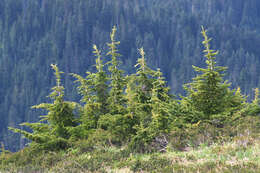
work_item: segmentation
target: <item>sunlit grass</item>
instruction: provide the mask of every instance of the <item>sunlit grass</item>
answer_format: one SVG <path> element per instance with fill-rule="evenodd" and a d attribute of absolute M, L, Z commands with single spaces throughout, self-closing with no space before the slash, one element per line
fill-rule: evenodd
<path fill-rule="evenodd" d="M 173 172 L 171 171 L 180 172 L 239 172 L 245 170 L 252 172 L 260 170 L 260 143 L 259 139 L 255 139 L 252 144 L 245 147 L 238 142 L 234 141 L 222 144 L 223 145 L 214 144 L 210 146 L 203 145 L 198 148 L 192 149 L 189 151 L 169 151 L 165 153 L 141 154 L 131 154 L 126 157 L 120 154 L 121 149 L 113 147 L 99 152 L 76 153 L 73 149 L 65 153 L 61 152 L 56 154 L 50 153 L 40 156 L 42 163 L 34 166 L 30 164 L 24 167 L 18 165 L 14 162 L 8 163 L 3 170 L 7 172 L 112 172 L 124 173 L 137 172 Z"/>
<path fill-rule="evenodd" d="M 182 173 L 190 172 L 203 173 L 235 172 L 256 173 L 260 172 L 260 144 L 259 121 L 252 127 L 247 126 L 238 128 L 233 132 L 226 130 L 228 132 L 223 133 L 225 140 L 217 140 L 213 142 L 203 139 L 205 143 L 199 141 L 199 145 L 192 145 L 192 142 L 187 143 L 184 150 L 172 147 L 176 145 L 169 144 L 166 153 L 133 153 L 124 146 L 120 147 L 99 145 L 95 146 L 93 150 L 88 149 L 89 144 L 85 140 L 77 142 L 74 147 L 64 151 L 52 152 L 42 151 L 38 151 L 32 148 L 26 148 L 18 152 L 14 153 L 7 152 L 0 154 L 0 172 L 29 173 L 47 173 L 60 172 L 64 173 L 75 172 L 99 172 L 118 173 L 143 172 Z M 196 135 L 201 136 L 201 133 L 197 134 L 195 131 L 191 132 L 194 138 L 189 138 L 195 142 Z M 230 133 L 237 135 L 234 136 L 229 137 Z"/>

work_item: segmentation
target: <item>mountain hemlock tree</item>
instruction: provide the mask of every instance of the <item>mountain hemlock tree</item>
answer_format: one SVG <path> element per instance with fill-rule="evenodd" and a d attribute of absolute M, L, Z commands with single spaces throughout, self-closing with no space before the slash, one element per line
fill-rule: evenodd
<path fill-rule="evenodd" d="M 56 86 L 53 87 L 51 94 L 47 97 L 49 97 L 54 101 L 51 103 L 44 103 L 31 107 L 38 109 L 44 109 L 48 111 L 48 114 L 43 116 L 39 123 L 30 123 L 26 122 L 21 124 L 23 126 L 27 126 L 34 131 L 31 133 L 23 130 L 12 128 L 8 128 L 12 130 L 17 133 L 21 133 L 25 137 L 32 141 L 32 145 L 37 144 L 35 145 L 41 148 L 53 150 L 58 149 L 62 149 L 67 148 L 69 144 L 68 139 L 72 136 L 70 132 L 72 128 L 76 126 L 76 121 L 74 113 L 73 113 L 77 106 L 77 103 L 64 101 L 64 88 L 61 84 L 61 76 L 60 76 L 63 72 L 59 71 L 58 66 L 51 64 L 52 68 L 55 70 L 56 82 Z"/>
<path fill-rule="evenodd" d="M 234 95 L 234 91 L 229 89 L 230 84 L 225 81 L 223 83 L 223 73 L 228 68 L 220 66 L 216 66 L 216 61 L 215 61 L 218 51 L 210 49 L 210 44 L 211 38 L 208 38 L 206 29 L 205 31 L 203 27 L 201 32 L 204 38 L 203 44 L 205 48 L 204 53 L 205 53 L 207 68 L 201 68 L 194 66 L 192 66 L 196 72 L 202 73 L 194 78 L 192 83 L 187 84 L 183 87 L 186 89 L 188 97 L 186 99 L 194 110 L 203 113 L 203 117 L 199 117 L 200 120 L 207 119 L 207 120 L 211 119 L 217 115 L 234 108 L 240 107 L 242 103 L 233 101 L 236 100 L 236 97 L 241 97 L 241 95 Z"/>

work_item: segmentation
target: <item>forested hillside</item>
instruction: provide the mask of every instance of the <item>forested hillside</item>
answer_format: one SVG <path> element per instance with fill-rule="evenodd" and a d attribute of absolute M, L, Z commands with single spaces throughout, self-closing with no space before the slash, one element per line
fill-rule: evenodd
<path fill-rule="evenodd" d="M 253 88 L 260 87 L 260 48 L 260 10 L 260 0 L 254 0 L 247 1 L 241 0 L 232 0 L 228 1 L 218 0 L 205 1 L 201 0 L 194 1 L 188 0 L 144 0 L 140 1 L 134 0 L 105 0 L 101 1 L 91 0 L 0 0 L 0 7 L 0 133 L 0 141 L 4 141 L 5 146 L 9 149 L 16 150 L 24 146 L 24 141 L 7 130 L 8 126 L 16 127 L 19 123 L 27 121 L 35 122 L 42 113 L 30 108 L 33 105 L 48 101 L 47 96 L 55 82 L 52 76 L 52 70 L 48 67 L 53 63 L 58 65 L 65 73 L 63 83 L 66 90 L 66 97 L 70 100 L 79 100 L 72 78 L 68 73 L 75 73 L 83 75 L 86 71 L 94 71 L 95 57 L 92 53 L 93 44 L 97 45 L 101 51 L 106 50 L 112 26 L 116 25 L 118 29 L 116 37 L 121 43 L 118 48 L 123 63 L 121 67 L 128 73 L 132 73 L 134 64 L 139 56 L 137 49 L 144 46 L 148 63 L 153 69 L 160 67 L 174 94 L 184 94 L 183 84 L 191 81 L 195 74 L 191 65 L 205 66 L 202 51 L 200 26 L 204 25 L 209 31 L 210 35 L 214 37 L 213 49 L 221 50 L 218 59 L 219 65 L 228 66 L 226 79 L 232 82 L 232 86 L 239 86 L 244 94 L 253 94 Z"/>

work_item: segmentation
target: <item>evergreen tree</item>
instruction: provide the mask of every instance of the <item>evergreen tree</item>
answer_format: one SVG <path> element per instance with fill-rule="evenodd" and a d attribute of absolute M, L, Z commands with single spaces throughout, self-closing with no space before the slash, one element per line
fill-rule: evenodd
<path fill-rule="evenodd" d="M 108 69 L 110 73 L 110 89 L 108 101 L 109 103 L 110 112 L 112 115 L 115 114 L 125 113 L 125 103 L 126 101 L 124 97 L 124 91 L 126 83 L 125 79 L 123 75 L 123 71 L 119 69 L 119 67 L 121 63 L 118 59 L 119 56 L 121 56 L 118 52 L 117 47 L 120 43 L 120 41 L 116 41 L 115 39 L 116 27 L 114 26 L 110 35 L 111 43 L 106 44 L 109 46 L 109 52 L 106 54 L 111 56 L 111 60 L 108 63 Z"/>
<path fill-rule="evenodd" d="M 260 113 L 260 108 L 259 93 L 259 89 L 257 88 L 253 91 L 255 92 L 254 99 L 252 102 L 253 103 L 249 103 L 246 108 L 244 114 L 247 115 L 254 115 L 252 116 L 259 115 Z"/>
<path fill-rule="evenodd" d="M 101 52 L 98 50 L 96 45 L 93 46 L 94 50 L 93 52 L 97 58 L 96 59 L 96 65 L 95 65 L 97 72 L 95 73 L 87 72 L 87 75 L 85 79 L 81 76 L 76 74 L 71 74 L 76 78 L 77 78 L 76 82 L 78 82 L 81 84 L 77 87 L 79 92 L 82 96 L 82 97 L 81 101 L 85 104 L 81 110 L 81 122 L 82 122 L 81 126 L 83 126 L 86 130 L 93 129 L 97 128 L 97 123 L 101 115 L 105 115 L 110 110 L 107 108 L 108 104 L 108 86 L 107 84 L 108 80 L 106 72 L 104 71 L 104 67 L 103 62 L 101 58 Z"/>
<path fill-rule="evenodd" d="M 185 87 L 188 93 L 188 100 L 191 105 L 195 110 L 203 113 L 204 117 L 200 117 L 200 119 L 208 119 L 212 118 L 212 115 L 222 113 L 228 110 L 232 107 L 237 107 L 241 105 L 241 103 L 233 103 L 235 97 L 241 97 L 237 95 L 233 95 L 234 91 L 229 89 L 230 84 L 223 82 L 223 73 L 228 68 L 220 66 L 216 66 L 215 56 L 219 53 L 218 52 L 210 49 L 210 44 L 211 39 L 207 37 L 207 32 L 202 26 L 202 34 L 204 38 L 203 44 L 205 48 L 204 53 L 205 53 L 207 68 L 202 68 L 194 66 L 193 67 L 195 71 L 201 73 L 194 78 L 192 83 L 187 84 Z"/>
<path fill-rule="evenodd" d="M 115 40 L 116 27 L 114 26 L 111 33 L 110 32 L 110 37 L 111 43 L 108 43 L 109 50 L 107 54 L 111 57 L 111 60 L 107 63 L 108 65 L 108 70 L 110 74 L 109 79 L 109 86 L 108 105 L 108 109 L 109 109 L 108 113 L 102 116 L 99 121 L 99 127 L 103 129 L 107 130 L 116 138 L 113 142 L 121 143 L 128 138 L 130 134 L 129 131 L 131 131 L 130 122 L 131 120 L 125 115 L 126 113 L 126 99 L 124 94 L 125 90 L 126 81 L 123 70 L 120 70 L 121 61 L 117 57 L 121 56 L 118 52 L 117 46 L 121 43 L 120 42 Z"/>
<path fill-rule="evenodd" d="M 76 119 L 74 113 L 77 103 L 64 101 L 64 88 L 61 84 L 61 76 L 60 76 L 63 72 L 59 71 L 58 66 L 51 64 L 52 68 L 55 70 L 56 82 L 56 86 L 53 87 L 51 94 L 47 97 L 50 97 L 53 101 L 53 103 L 44 103 L 31 107 L 38 109 L 44 109 L 48 111 L 48 114 L 43 116 L 40 122 L 34 123 L 24 123 L 20 125 L 30 127 L 33 131 L 32 133 L 19 129 L 9 128 L 15 132 L 20 133 L 33 142 L 32 144 L 36 144 L 39 148 L 46 148 L 51 150 L 56 149 L 63 149 L 68 147 L 68 140 L 71 136 L 70 132 L 72 128 L 76 126 Z"/>
<path fill-rule="evenodd" d="M 253 102 L 253 104 L 259 105 L 260 104 L 259 95 L 259 89 L 257 88 L 255 88 L 255 96 Z"/>
<path fill-rule="evenodd" d="M 151 100 L 153 85 L 156 79 L 155 78 L 156 71 L 153 70 L 149 68 L 146 62 L 145 57 L 145 53 L 142 47 L 141 49 L 140 47 L 139 52 L 141 56 L 142 57 L 137 60 L 137 64 L 134 66 L 138 68 L 137 69 L 135 78 L 136 82 L 136 86 L 135 93 L 136 91 L 135 99 L 137 104 L 137 114 L 140 114 L 140 123 L 142 123 L 146 124 L 145 127 L 147 127 L 147 126 L 151 120 L 151 109 L 152 109 L 150 104 Z"/>
<path fill-rule="evenodd" d="M 164 77 L 162 77 L 162 73 L 161 73 L 160 69 L 157 69 L 156 76 L 157 78 L 155 82 L 154 80 L 153 86 L 151 99 L 151 103 L 152 111 L 151 110 L 152 116 L 152 122 L 150 126 L 155 132 L 155 135 L 159 135 L 161 133 L 167 133 L 169 129 L 169 123 L 170 125 L 169 118 L 171 113 L 170 112 L 171 106 L 170 104 L 172 99 L 170 98 L 169 91 L 170 90 L 169 87 L 166 87 L 166 83 L 164 79 Z"/>
<path fill-rule="evenodd" d="M 106 72 L 104 71 L 104 67 L 103 62 L 101 58 L 101 52 L 98 50 L 96 45 L 94 45 L 94 52 L 93 52 L 96 56 L 96 68 L 97 72 L 95 76 L 94 86 L 96 94 L 96 100 L 100 105 L 101 112 L 102 114 L 106 114 L 109 111 L 107 107 L 108 105 L 108 96 L 109 98 L 108 87 L 109 87 L 107 83 L 108 82 L 108 78 Z"/>
<path fill-rule="evenodd" d="M 132 76 L 127 88 L 128 108 L 128 115 L 134 119 L 136 119 L 136 123 L 134 127 L 135 132 L 132 136 L 131 141 L 129 145 L 132 149 L 143 152 L 148 152 L 150 143 L 154 140 L 157 135 L 168 132 L 169 122 L 168 123 L 169 118 L 170 98 L 168 93 L 169 89 L 165 86 L 165 82 L 163 79 L 162 74 L 159 70 L 155 71 L 149 68 L 146 63 L 144 50 L 140 47 L 139 52 L 141 56 L 137 61 L 138 63 L 134 66 L 138 68 L 136 74 Z"/>

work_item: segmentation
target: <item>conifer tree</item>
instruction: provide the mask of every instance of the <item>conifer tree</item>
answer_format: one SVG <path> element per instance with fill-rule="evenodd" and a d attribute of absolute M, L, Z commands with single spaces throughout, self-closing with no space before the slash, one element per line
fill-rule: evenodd
<path fill-rule="evenodd" d="M 160 69 L 157 69 L 156 76 L 157 78 L 158 79 L 153 82 L 153 86 L 151 99 L 151 103 L 152 111 L 151 110 L 152 116 L 152 122 L 150 126 L 155 132 L 155 135 L 157 135 L 161 133 L 167 133 L 169 129 L 169 125 L 170 107 L 171 106 L 170 103 L 171 99 L 169 93 L 169 87 L 166 87 L 166 83 L 164 79 L 164 77 L 162 77 L 162 73 L 161 73 Z"/>
<path fill-rule="evenodd" d="M 136 103 L 140 105 L 136 106 L 138 107 L 138 110 L 141 114 L 139 118 L 140 118 L 141 123 L 147 124 L 143 126 L 147 126 L 151 119 L 151 100 L 153 85 L 156 79 L 155 78 L 156 71 L 153 70 L 149 68 L 146 62 L 145 57 L 145 53 L 142 47 L 141 49 L 140 47 L 139 52 L 141 56 L 137 61 L 137 64 L 134 66 L 137 67 L 137 70 L 135 78 L 136 80 L 136 90 L 135 88 L 136 96 L 135 94 Z"/>
<path fill-rule="evenodd" d="M 78 79 L 75 81 L 81 83 L 78 87 L 79 92 L 82 96 L 82 97 L 81 101 L 85 104 L 81 110 L 81 122 L 82 122 L 81 126 L 83 126 L 86 130 L 90 129 L 94 129 L 97 128 L 97 123 L 101 115 L 105 115 L 110 110 L 107 108 L 108 104 L 108 86 L 107 81 L 108 83 L 108 78 L 106 73 L 104 70 L 104 66 L 103 62 L 101 58 L 101 52 L 98 50 L 96 45 L 93 46 L 94 51 L 93 52 L 97 58 L 96 57 L 96 62 L 95 66 L 97 71 L 96 73 L 87 72 L 87 75 L 85 79 L 81 76 L 76 74 L 71 74 L 76 78 Z"/>
<path fill-rule="evenodd" d="M 108 83 L 108 78 L 106 73 L 104 70 L 104 66 L 103 62 L 101 58 L 101 52 L 98 50 L 96 45 L 93 46 L 94 50 L 93 52 L 97 58 L 96 61 L 96 68 L 97 72 L 95 76 L 94 85 L 96 86 L 94 86 L 96 93 L 96 100 L 100 105 L 101 112 L 102 114 L 106 114 L 109 111 L 107 107 L 108 105 L 108 86 L 107 81 Z"/>
<path fill-rule="evenodd" d="M 260 113 L 260 106 L 259 93 L 259 89 L 257 88 L 255 88 L 255 94 L 254 99 L 252 103 L 252 107 L 254 107 L 251 112 L 251 115 L 259 115 Z"/>
<path fill-rule="evenodd" d="M 232 105 L 230 104 L 235 98 L 234 91 L 229 89 L 230 84 L 225 81 L 223 83 L 223 73 L 228 68 L 220 66 L 216 66 L 216 61 L 215 61 L 218 51 L 212 50 L 210 47 L 210 43 L 211 39 L 207 37 L 207 32 L 202 26 L 202 34 L 204 38 L 203 44 L 205 48 L 204 53 L 205 53 L 207 68 L 202 68 L 194 66 L 193 67 L 195 71 L 201 73 L 194 78 L 192 83 L 187 84 L 185 87 L 188 93 L 188 100 L 191 105 L 195 110 L 203 113 L 205 117 L 200 117 L 200 119 L 210 119 L 212 115 L 222 113 L 226 111 L 232 107 L 236 107 L 241 105 L 241 103 L 237 103 Z"/>
<path fill-rule="evenodd" d="M 49 97 L 54 101 L 51 103 L 44 103 L 31 107 L 38 109 L 44 109 L 48 111 L 48 114 L 43 116 L 40 122 L 34 123 L 24 123 L 20 125 L 30 127 L 33 131 L 32 133 L 22 130 L 13 128 L 9 128 L 15 132 L 20 133 L 30 140 L 39 147 L 51 149 L 62 149 L 68 146 L 68 140 L 71 136 L 70 132 L 72 128 L 76 126 L 76 119 L 74 113 L 77 103 L 64 101 L 64 88 L 61 84 L 61 76 L 60 76 L 63 72 L 59 71 L 58 66 L 51 64 L 52 68 L 55 70 L 56 82 L 56 86 L 53 87 L 51 94 L 47 97 Z"/>
<path fill-rule="evenodd" d="M 114 26 L 111 33 L 110 34 L 111 43 L 108 43 L 109 50 L 107 54 L 111 57 L 111 61 L 107 62 L 108 66 L 109 76 L 109 83 L 108 106 L 108 110 L 107 114 L 103 115 L 100 119 L 98 123 L 100 128 L 107 130 L 117 138 L 117 142 L 123 143 L 122 142 L 122 140 L 125 140 L 130 135 L 129 131 L 131 131 L 130 122 L 131 121 L 126 115 L 126 99 L 124 94 L 125 92 L 126 79 L 123 73 L 124 73 L 123 70 L 120 70 L 120 66 L 121 62 L 117 57 L 121 56 L 118 52 L 117 46 L 121 43 L 120 42 L 115 40 L 116 27 Z"/>
<path fill-rule="evenodd" d="M 163 77 L 162 78 L 162 74 L 158 68 L 155 75 L 156 79 L 153 83 L 153 87 L 152 87 L 150 103 L 151 108 L 151 112 L 149 113 L 151 117 L 151 119 L 147 127 L 144 122 L 141 121 L 135 128 L 136 128 L 136 134 L 133 138 L 130 145 L 132 147 L 139 151 L 144 152 L 156 150 L 164 151 L 166 146 L 167 146 L 167 140 L 166 140 L 165 136 L 169 131 L 170 127 L 171 105 L 172 107 L 171 102 L 172 100 L 169 94 L 169 88 L 167 87 Z M 166 141 L 162 142 L 161 137 Z M 153 143 L 153 145 L 150 144 Z"/>
<path fill-rule="evenodd" d="M 253 99 L 252 103 L 249 103 L 246 108 L 245 111 L 245 115 L 254 115 L 252 116 L 259 115 L 260 113 L 260 108 L 259 93 L 259 89 L 257 88 L 255 89 L 254 90 L 254 101 Z"/>
<path fill-rule="evenodd" d="M 254 92 L 255 90 L 255 93 L 253 103 L 254 104 L 259 105 L 259 101 L 260 103 L 259 98 L 259 89 L 257 88 L 255 88 Z"/>
<path fill-rule="evenodd" d="M 234 91 L 230 93 L 231 94 L 230 96 L 231 98 L 229 104 L 228 104 L 230 108 L 227 110 L 230 111 L 232 113 L 237 111 L 245 107 L 246 105 L 246 96 L 241 93 L 241 91 L 240 87 L 238 87 L 235 92 Z M 236 93 L 233 96 L 233 92 Z"/>
<path fill-rule="evenodd" d="M 127 91 L 128 107 L 128 115 L 134 118 L 136 123 L 134 126 L 135 134 L 133 134 L 131 141 L 129 145 L 132 149 L 139 151 L 144 152 L 155 137 L 161 133 L 167 132 L 168 124 L 168 119 L 169 115 L 167 110 L 170 98 L 168 94 L 168 89 L 165 85 L 165 81 L 163 80 L 161 72 L 159 70 L 155 71 L 148 67 L 145 58 L 145 53 L 142 47 L 141 49 L 140 47 L 139 52 L 141 56 L 137 61 L 136 68 L 137 66 L 137 71 L 135 75 L 130 77 L 132 78 L 131 83 L 128 83 Z"/>
<path fill-rule="evenodd" d="M 123 94 L 125 89 L 126 81 L 123 75 L 124 72 L 118 68 L 120 67 L 121 61 L 119 61 L 118 57 L 121 56 L 118 52 L 117 47 L 120 43 L 120 41 L 116 41 L 115 39 L 116 27 L 114 26 L 111 33 L 110 34 L 111 43 L 108 43 L 109 50 L 110 51 L 106 54 L 111 56 L 111 60 L 106 64 L 109 64 L 108 69 L 110 73 L 110 86 L 109 99 L 108 97 L 110 112 L 112 115 L 115 114 L 125 113 L 125 103 L 126 101 Z"/>

